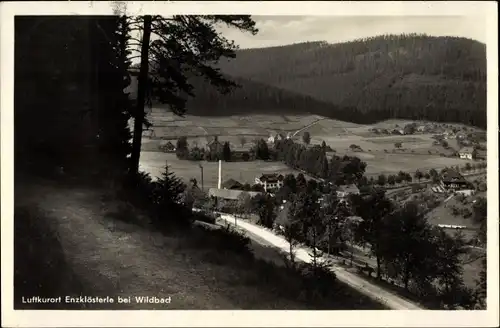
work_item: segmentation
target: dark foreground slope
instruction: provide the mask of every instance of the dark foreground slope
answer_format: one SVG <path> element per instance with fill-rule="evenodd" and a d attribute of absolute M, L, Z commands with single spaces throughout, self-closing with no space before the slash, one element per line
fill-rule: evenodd
<path fill-rule="evenodd" d="M 282 265 L 281 255 L 276 250 L 253 243 L 252 252 L 240 252 L 228 245 L 228 234 L 221 230 L 206 229 L 196 226 L 182 232 L 175 230 L 160 232 L 151 225 L 148 216 L 127 201 L 119 200 L 109 191 L 86 186 L 68 185 L 50 181 L 39 181 L 35 183 L 31 180 L 16 184 L 15 253 L 14 305 L 16 309 L 98 309 L 130 310 L 145 309 L 152 310 L 185 309 L 211 310 L 216 309 L 249 310 L 322 310 L 385 309 L 385 307 L 336 280 L 329 287 L 328 293 L 314 294 L 310 286 L 311 280 Z M 28 299 L 33 296 L 48 297 L 66 296 L 76 297 L 82 295 L 104 297 L 131 297 L 131 303 L 95 303 L 79 304 L 62 302 L 47 304 L 22 303 L 22 297 Z M 170 304 L 138 303 L 136 297 L 172 298 Z"/>

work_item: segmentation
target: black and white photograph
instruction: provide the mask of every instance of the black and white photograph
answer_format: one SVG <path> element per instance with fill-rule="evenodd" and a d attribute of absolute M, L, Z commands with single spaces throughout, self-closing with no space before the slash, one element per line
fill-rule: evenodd
<path fill-rule="evenodd" d="M 127 325 L 126 317 L 149 311 L 192 310 L 191 319 L 205 325 L 201 310 L 240 310 L 287 310 L 288 325 L 297 325 L 292 311 L 310 310 L 332 311 L 326 325 L 335 324 L 335 311 L 344 311 L 342 322 L 360 322 L 368 309 L 385 316 L 400 309 L 419 322 L 419 312 L 477 314 L 479 321 L 454 322 L 455 326 L 498 324 L 498 138 L 496 134 L 498 112 L 497 83 L 497 39 L 496 3 L 465 2 L 466 11 L 433 2 L 404 11 L 405 3 L 378 2 L 378 9 L 365 2 L 338 3 L 272 2 L 265 11 L 265 2 L 230 2 L 233 13 L 220 2 L 210 2 L 193 11 L 196 2 L 157 3 L 145 2 L 58 2 L 44 4 L 5 2 L 2 8 L 2 234 L 12 235 L 8 244 L 2 243 L 2 298 L 9 303 L 9 313 L 50 309 L 56 318 L 62 310 L 80 310 L 64 327 L 82 323 L 94 313 L 86 310 L 103 310 Z M 266 325 L 266 321 L 237 322 L 220 314 L 219 325 Z M 313 327 L 319 322 L 312 311 L 299 324 Z M 446 327 L 446 319 L 426 324 Z M 416 323 L 407 318 L 398 322 L 402 326 Z M 366 325 L 389 323 L 367 320 Z M 10 325 L 24 326 L 10 318 Z M 494 20 L 486 16 L 494 9 Z M 367 9 L 356 15 L 355 8 Z"/>

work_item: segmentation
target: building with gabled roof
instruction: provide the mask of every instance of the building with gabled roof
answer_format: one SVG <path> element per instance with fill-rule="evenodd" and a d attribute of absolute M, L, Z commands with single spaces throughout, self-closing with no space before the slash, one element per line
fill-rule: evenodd
<path fill-rule="evenodd" d="M 283 185 L 284 176 L 280 174 L 274 173 L 270 173 L 272 174 L 263 174 L 259 177 L 255 177 L 255 183 L 263 186 L 266 192 L 270 191 L 274 191 L 280 189 Z"/>

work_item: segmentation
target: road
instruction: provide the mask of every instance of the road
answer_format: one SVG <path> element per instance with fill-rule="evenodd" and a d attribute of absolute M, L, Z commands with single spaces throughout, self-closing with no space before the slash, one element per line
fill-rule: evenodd
<path fill-rule="evenodd" d="M 320 119 L 319 119 L 309 124 L 294 132 L 291 137 L 293 138 L 294 137 L 299 133 L 312 126 L 316 124 L 321 121 L 325 120 L 327 118 L 322 118 Z"/>
<path fill-rule="evenodd" d="M 350 272 L 341 266 L 333 265 L 331 268 L 335 273 L 338 279 L 369 297 L 387 305 L 390 309 L 399 310 L 423 310 L 424 308 L 392 292 L 375 285 L 365 279 Z M 237 220 L 238 228 L 243 229 L 248 232 L 248 237 L 257 236 L 264 240 L 268 243 L 286 252 L 289 250 L 289 244 L 284 239 L 263 228 L 242 220 Z M 296 258 L 307 263 L 311 263 L 311 257 L 306 249 L 302 247 L 296 247 Z M 221 214 L 220 218 L 231 224 L 235 221 L 234 216 L 226 214 Z"/>

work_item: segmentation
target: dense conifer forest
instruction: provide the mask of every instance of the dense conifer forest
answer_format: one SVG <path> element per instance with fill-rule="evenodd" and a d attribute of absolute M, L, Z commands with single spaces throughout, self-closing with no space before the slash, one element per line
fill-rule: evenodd
<path fill-rule="evenodd" d="M 312 113 L 359 123 L 368 123 L 390 118 L 423 119 L 437 121 L 460 122 L 481 127 L 486 127 L 486 46 L 478 41 L 455 37 L 432 37 L 424 35 L 387 35 L 337 44 L 329 44 L 325 42 L 308 42 L 276 47 L 239 50 L 235 59 L 225 59 L 217 64 L 223 73 L 235 79 L 241 87 L 226 95 L 221 95 L 208 85 L 197 79 L 192 80 L 197 97 L 189 100 L 190 113 L 201 115 L 223 115 L 243 112 Z"/>

